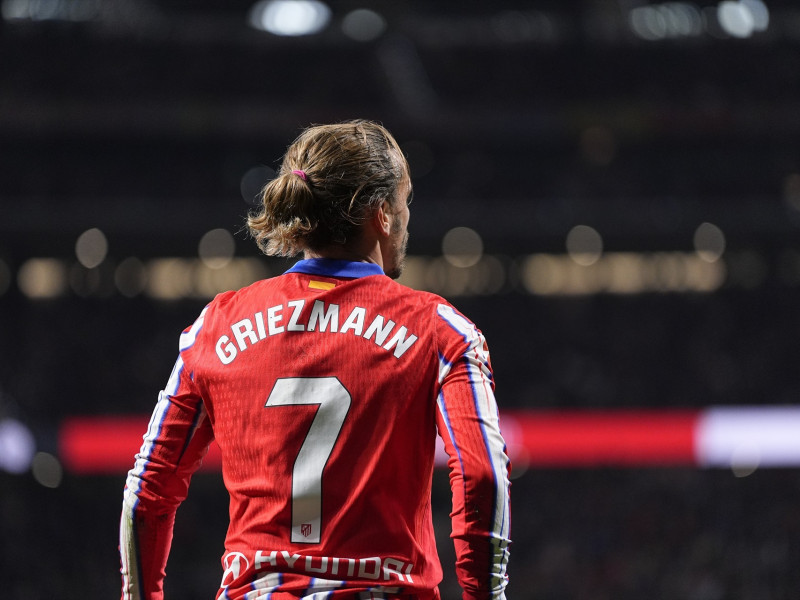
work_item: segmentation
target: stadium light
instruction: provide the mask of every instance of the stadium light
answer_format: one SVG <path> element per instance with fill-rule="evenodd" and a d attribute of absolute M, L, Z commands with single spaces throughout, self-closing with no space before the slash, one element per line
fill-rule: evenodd
<path fill-rule="evenodd" d="M 17 419 L 5 418 L 0 421 L 0 470 L 16 474 L 23 473 L 29 469 L 35 452 L 36 445 L 34 437 L 29 428 Z"/>
<path fill-rule="evenodd" d="M 248 24 L 256 29 L 280 36 L 304 36 L 319 33 L 330 23 L 331 11 L 327 5 L 317 0 L 261 0 L 251 7 L 248 17 Z"/>

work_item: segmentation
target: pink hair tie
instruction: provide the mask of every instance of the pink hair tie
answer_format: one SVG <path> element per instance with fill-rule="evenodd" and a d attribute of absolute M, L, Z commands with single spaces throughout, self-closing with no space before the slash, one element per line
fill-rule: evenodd
<path fill-rule="evenodd" d="M 292 173 L 298 176 L 305 181 L 307 180 L 306 174 L 305 171 L 301 170 L 293 170 Z"/>

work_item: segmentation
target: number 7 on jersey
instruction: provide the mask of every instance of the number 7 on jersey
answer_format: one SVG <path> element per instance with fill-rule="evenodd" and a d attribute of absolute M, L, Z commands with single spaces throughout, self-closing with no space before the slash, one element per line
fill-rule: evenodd
<path fill-rule="evenodd" d="M 286 378 L 277 380 L 266 402 L 265 407 L 292 405 L 318 405 L 313 421 L 295 460 L 292 476 L 292 506 L 291 541 L 299 543 L 319 543 L 321 538 L 322 489 L 322 474 L 333 449 L 350 407 L 351 399 L 349 392 L 335 376 L 315 378 Z"/>

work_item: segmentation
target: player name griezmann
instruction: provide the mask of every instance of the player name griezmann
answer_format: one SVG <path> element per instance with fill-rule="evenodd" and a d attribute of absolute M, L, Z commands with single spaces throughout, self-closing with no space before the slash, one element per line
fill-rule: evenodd
<path fill-rule="evenodd" d="M 306 300 L 300 299 L 267 308 L 266 311 L 260 311 L 231 325 L 231 335 L 221 335 L 215 343 L 216 354 L 224 365 L 232 363 L 240 352 L 244 352 L 249 347 L 270 336 L 280 335 L 289 332 L 325 332 L 356 335 L 372 341 L 385 350 L 392 351 L 394 357 L 399 358 L 417 341 L 418 337 L 409 333 L 407 327 L 403 326 L 396 327 L 396 322 L 379 314 L 370 319 L 364 307 L 356 306 L 342 319 L 339 305 L 316 300 L 309 311 L 304 311 Z"/>

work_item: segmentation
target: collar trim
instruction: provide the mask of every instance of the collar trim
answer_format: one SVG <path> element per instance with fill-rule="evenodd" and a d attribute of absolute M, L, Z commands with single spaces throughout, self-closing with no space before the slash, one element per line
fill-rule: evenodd
<path fill-rule="evenodd" d="M 323 258 L 301 259 L 285 273 L 301 273 L 315 275 L 334 277 L 359 278 L 374 275 L 384 275 L 382 268 L 378 265 L 373 263 L 355 262 L 344 260 L 340 260 Z"/>

